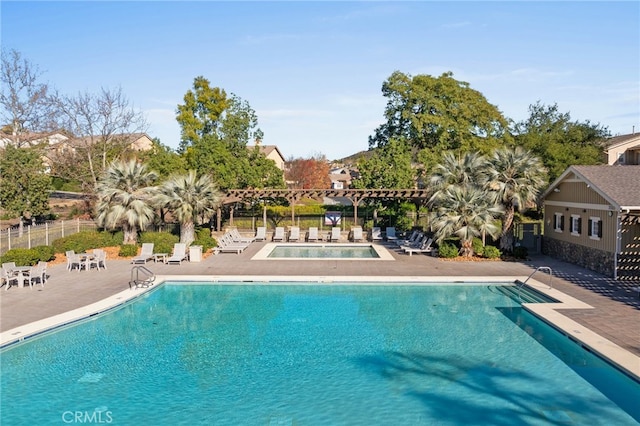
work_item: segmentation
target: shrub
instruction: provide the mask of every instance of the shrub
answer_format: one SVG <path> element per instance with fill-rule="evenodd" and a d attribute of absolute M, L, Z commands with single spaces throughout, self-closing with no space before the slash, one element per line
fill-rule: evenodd
<path fill-rule="evenodd" d="M 481 239 L 476 237 L 472 239 L 472 247 L 475 255 L 479 256 L 483 256 L 484 251 L 485 247 L 484 247 Z"/>
<path fill-rule="evenodd" d="M 55 252 L 53 246 L 48 246 L 44 245 L 42 246 L 37 246 L 32 248 L 32 250 L 36 252 L 40 261 L 44 261 L 47 262 L 51 260 L 55 259 Z"/>
<path fill-rule="evenodd" d="M 39 253 L 33 249 L 19 248 L 8 250 L 3 256 L 0 257 L 0 263 L 15 262 L 16 266 L 31 266 L 36 264 L 39 260 Z"/>
<path fill-rule="evenodd" d="M 454 258 L 458 256 L 459 252 L 457 246 L 451 243 L 445 242 L 443 242 L 443 243 L 439 245 L 438 252 L 439 257 L 448 258 Z"/>
<path fill-rule="evenodd" d="M 500 251 L 497 247 L 493 246 L 488 246 L 484 247 L 484 254 L 483 252 L 484 257 L 491 259 L 499 258 L 501 256 L 501 252 Z"/>
<path fill-rule="evenodd" d="M 203 253 L 205 253 L 212 248 L 217 247 L 217 240 L 211 236 L 211 232 L 209 228 L 200 228 L 196 230 L 196 238 L 192 245 L 198 245 L 202 246 Z"/>
<path fill-rule="evenodd" d="M 513 253 L 514 257 L 518 259 L 526 259 L 528 255 L 528 249 L 522 246 L 518 246 L 514 248 Z"/>
<path fill-rule="evenodd" d="M 140 243 L 154 243 L 154 253 L 172 253 L 173 248 L 175 243 L 179 242 L 179 237 L 175 235 L 168 232 L 142 232 L 140 235 Z"/>
<path fill-rule="evenodd" d="M 96 248 L 117 246 L 122 243 L 123 236 L 122 232 L 98 231 L 81 231 L 81 232 L 55 240 L 53 243 L 55 253 L 63 253 L 69 250 L 73 250 L 76 252 L 83 252 L 90 249 Z"/>
<path fill-rule="evenodd" d="M 138 250 L 138 246 L 134 244 L 125 244 L 127 245 L 122 245 L 120 246 L 120 250 L 118 254 L 118 256 L 123 257 L 132 257 L 137 255 Z"/>

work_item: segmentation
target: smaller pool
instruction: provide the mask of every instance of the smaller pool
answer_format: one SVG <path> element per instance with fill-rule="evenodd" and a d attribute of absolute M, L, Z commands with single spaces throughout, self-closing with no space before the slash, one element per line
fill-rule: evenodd
<path fill-rule="evenodd" d="M 256 260 L 280 260 L 284 259 L 315 260 L 393 260 L 391 254 L 383 247 L 379 245 L 367 244 L 346 244 L 342 243 L 326 244 L 289 244 L 286 243 L 282 244 L 267 244 L 251 259 Z"/>

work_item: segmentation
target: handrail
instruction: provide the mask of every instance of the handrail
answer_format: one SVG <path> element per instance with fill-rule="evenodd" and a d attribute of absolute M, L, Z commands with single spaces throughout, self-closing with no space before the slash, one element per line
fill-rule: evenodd
<path fill-rule="evenodd" d="M 154 273 L 150 270 L 144 266 L 134 266 L 131 271 L 131 278 L 129 284 L 130 288 L 148 287 L 154 283 L 156 277 Z M 141 271 L 143 275 L 143 279 L 140 278 Z"/>
<path fill-rule="evenodd" d="M 546 270 L 549 274 L 550 278 L 549 279 L 549 290 L 550 288 L 551 290 L 552 286 L 553 273 L 551 268 L 547 266 L 539 266 L 529 275 L 525 281 L 521 283 L 519 287 L 525 285 L 528 280 L 537 272 L 542 270 Z"/>

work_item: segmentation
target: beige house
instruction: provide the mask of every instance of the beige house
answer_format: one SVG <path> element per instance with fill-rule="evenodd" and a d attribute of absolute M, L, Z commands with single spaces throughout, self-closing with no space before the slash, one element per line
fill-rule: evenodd
<path fill-rule="evenodd" d="M 258 145 L 261 153 L 263 153 L 267 159 L 274 161 L 276 165 L 280 170 L 285 171 L 285 161 L 284 157 L 279 150 L 276 145 Z M 246 146 L 252 150 L 255 146 L 255 145 L 253 146 Z"/>
<path fill-rule="evenodd" d="M 548 255 L 595 271 L 617 279 L 640 280 L 640 165 L 620 166 L 600 165 L 598 166 L 571 166 L 543 193 L 542 198 L 544 209 L 544 224 L 543 253 Z"/>
<path fill-rule="evenodd" d="M 606 161 L 608 165 L 640 165 L 640 132 L 631 134 L 618 136 L 608 139 L 604 142 Z"/>

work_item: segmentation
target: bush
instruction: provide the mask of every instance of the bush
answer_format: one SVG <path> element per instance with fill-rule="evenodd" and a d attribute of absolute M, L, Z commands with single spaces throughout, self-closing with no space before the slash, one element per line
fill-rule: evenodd
<path fill-rule="evenodd" d="M 142 232 L 140 235 L 140 243 L 154 243 L 154 253 L 172 253 L 173 249 L 175 243 L 179 242 L 179 237 L 175 235 L 168 232 Z"/>
<path fill-rule="evenodd" d="M 132 257 L 137 255 L 138 250 L 138 246 L 134 244 L 125 244 L 127 245 L 122 245 L 120 246 L 120 250 L 118 254 L 118 256 L 123 257 Z"/>
<path fill-rule="evenodd" d="M 485 247 L 484 247 L 481 239 L 476 237 L 472 239 L 472 247 L 475 255 L 478 256 L 483 256 L 484 251 Z"/>
<path fill-rule="evenodd" d="M 19 248 L 8 250 L 3 256 L 0 257 L 0 263 L 15 262 L 16 266 L 31 266 L 36 264 L 40 260 L 39 253 L 33 249 Z"/>
<path fill-rule="evenodd" d="M 514 248 L 513 253 L 514 257 L 518 259 L 526 259 L 528 255 L 528 249 L 522 246 L 518 246 Z"/>
<path fill-rule="evenodd" d="M 483 254 L 485 258 L 493 259 L 498 258 L 502 255 L 500 251 L 497 247 L 493 246 L 487 246 L 483 248 L 485 249 Z"/>
<path fill-rule="evenodd" d="M 438 252 L 439 257 L 446 258 L 453 258 L 458 257 L 459 253 L 457 246 L 451 243 L 443 242 L 443 243 L 439 245 Z"/>
<path fill-rule="evenodd" d="M 36 252 L 38 255 L 39 260 L 47 262 L 51 260 L 55 259 L 55 252 L 53 247 L 44 245 L 42 246 L 37 246 L 32 248 L 32 250 Z"/>
<path fill-rule="evenodd" d="M 55 253 L 64 253 L 69 250 L 73 250 L 76 252 L 83 252 L 95 248 L 118 246 L 122 243 L 123 236 L 122 232 L 96 231 L 83 231 L 72 235 L 55 240 L 53 243 Z"/>
<path fill-rule="evenodd" d="M 212 248 L 217 247 L 217 240 L 211 236 L 211 232 L 209 228 L 200 228 L 196 230 L 196 238 L 192 245 L 198 245 L 202 246 L 203 253 L 205 253 Z"/>

